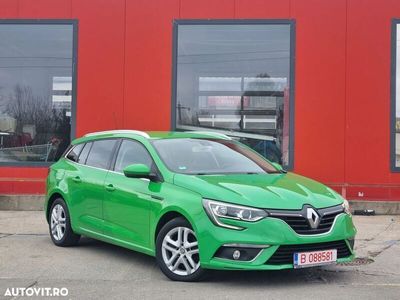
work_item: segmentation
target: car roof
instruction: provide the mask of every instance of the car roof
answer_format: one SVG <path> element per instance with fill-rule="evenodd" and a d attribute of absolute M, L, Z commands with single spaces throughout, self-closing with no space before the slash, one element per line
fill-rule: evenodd
<path fill-rule="evenodd" d="M 84 136 L 74 140 L 71 144 L 77 144 L 82 142 L 86 142 L 99 139 L 110 138 L 131 138 L 140 140 L 143 139 L 153 140 L 162 139 L 190 138 L 204 138 L 221 139 L 230 140 L 231 138 L 226 135 L 217 132 L 199 131 L 186 131 L 182 132 L 176 131 L 149 131 L 147 132 L 135 130 L 109 130 L 107 131 L 102 131 L 89 133 L 84 135 Z"/>

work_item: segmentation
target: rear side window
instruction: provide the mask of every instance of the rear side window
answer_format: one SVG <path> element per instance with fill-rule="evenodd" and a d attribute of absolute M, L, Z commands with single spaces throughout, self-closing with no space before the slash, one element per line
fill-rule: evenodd
<path fill-rule="evenodd" d="M 77 162 L 78 160 L 79 155 L 84 146 L 84 144 L 78 144 L 72 147 L 72 148 L 67 155 L 67 158 L 72 161 Z"/>
<path fill-rule="evenodd" d="M 92 143 L 86 143 L 84 147 L 80 154 L 77 162 L 81 164 L 85 164 L 90 150 L 91 149 Z"/>
<path fill-rule="evenodd" d="M 110 140 L 101 140 L 93 142 L 93 143 L 86 161 L 86 165 L 103 169 L 108 169 L 113 151 L 114 148 L 117 140 L 113 140 L 109 139 Z"/>
<path fill-rule="evenodd" d="M 146 164 L 151 170 L 153 161 L 150 155 L 144 146 L 138 142 L 130 140 L 123 140 L 120 147 L 116 161 L 114 171 L 122 173 L 124 168 L 129 165 L 134 164 Z"/>

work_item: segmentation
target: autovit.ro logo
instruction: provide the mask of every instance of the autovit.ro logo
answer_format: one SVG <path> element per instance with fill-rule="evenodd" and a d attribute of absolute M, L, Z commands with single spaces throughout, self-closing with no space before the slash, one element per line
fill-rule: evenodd
<path fill-rule="evenodd" d="M 29 297 L 35 296 L 38 297 L 38 296 L 45 297 L 55 297 L 59 296 L 64 297 L 68 296 L 68 289 L 64 287 L 63 288 L 59 288 L 53 287 L 55 288 L 45 287 L 14 287 L 10 288 L 7 288 L 4 294 L 5 298 L 6 296 L 17 297 L 24 297 L 22 296 Z"/>

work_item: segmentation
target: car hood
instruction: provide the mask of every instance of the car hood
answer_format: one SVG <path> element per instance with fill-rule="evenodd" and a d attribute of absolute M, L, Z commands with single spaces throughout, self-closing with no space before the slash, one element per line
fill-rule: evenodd
<path fill-rule="evenodd" d="M 344 201 L 338 194 L 328 187 L 311 179 L 292 173 L 280 174 L 256 174 L 202 175 L 194 175 L 176 174 L 174 177 L 174 184 L 188 189 L 198 193 L 204 198 L 224 201 L 241 205 L 245 205 L 262 208 L 281 209 L 301 209 L 304 204 L 309 204 L 316 208 L 322 208 L 340 204 Z"/>

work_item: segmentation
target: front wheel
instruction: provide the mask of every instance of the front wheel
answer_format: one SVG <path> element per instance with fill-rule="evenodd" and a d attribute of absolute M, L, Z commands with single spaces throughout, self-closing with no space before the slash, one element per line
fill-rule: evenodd
<path fill-rule="evenodd" d="M 156 244 L 156 256 L 159 267 L 166 276 L 172 280 L 177 281 L 197 281 L 201 279 L 205 272 L 200 265 L 198 242 L 195 233 L 187 220 L 183 218 L 179 217 L 168 222 L 160 231 L 157 237 Z"/>

